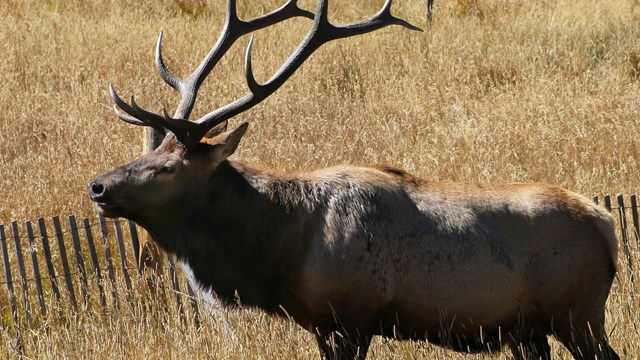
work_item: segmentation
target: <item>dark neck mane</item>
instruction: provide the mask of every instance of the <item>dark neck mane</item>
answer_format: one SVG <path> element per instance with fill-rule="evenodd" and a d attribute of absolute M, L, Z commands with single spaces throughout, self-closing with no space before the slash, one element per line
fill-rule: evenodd
<path fill-rule="evenodd" d="M 292 175 L 257 170 L 244 164 L 225 161 L 221 163 L 207 185 L 206 194 L 198 193 L 188 196 L 188 204 L 184 204 L 181 218 L 171 224 L 151 223 L 143 225 L 166 251 L 176 254 L 180 261 L 188 263 L 200 285 L 215 292 L 224 302 L 233 302 L 237 291 L 242 304 L 258 306 L 268 311 L 277 311 L 279 306 L 286 302 L 289 287 L 294 281 L 293 275 L 305 259 L 309 242 L 307 237 L 320 222 L 317 217 L 324 191 L 309 179 Z"/>

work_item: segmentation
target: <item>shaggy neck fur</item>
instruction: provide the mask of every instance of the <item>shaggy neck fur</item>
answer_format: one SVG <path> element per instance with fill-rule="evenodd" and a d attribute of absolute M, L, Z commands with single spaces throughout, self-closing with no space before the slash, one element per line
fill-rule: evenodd
<path fill-rule="evenodd" d="M 176 254 L 179 260 L 189 265 L 200 288 L 214 291 L 225 303 L 233 303 L 239 300 L 244 305 L 260 307 L 271 312 L 278 311 L 279 306 L 287 303 L 290 286 L 295 281 L 294 277 L 307 255 L 309 241 L 305 238 L 317 232 L 311 226 L 318 226 L 319 221 L 315 221 L 322 192 L 321 188 L 301 178 L 256 170 L 243 164 L 224 161 L 207 181 L 205 192 L 193 190 L 186 195 L 184 205 L 176 204 L 179 215 L 172 220 L 165 219 L 161 222 L 141 221 L 143 225 L 166 251 Z"/>

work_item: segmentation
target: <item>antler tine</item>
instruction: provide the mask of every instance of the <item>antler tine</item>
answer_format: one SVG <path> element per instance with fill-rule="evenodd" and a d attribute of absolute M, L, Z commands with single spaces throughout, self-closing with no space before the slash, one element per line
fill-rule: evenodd
<path fill-rule="evenodd" d="M 415 26 L 404 20 L 396 17 L 391 14 L 391 10 L 392 0 L 386 0 L 386 2 L 378 13 L 371 18 L 365 21 L 340 27 L 336 27 L 337 33 L 343 33 L 342 36 L 336 34 L 336 38 L 352 36 L 369 32 L 388 25 L 397 25 L 402 26 L 410 30 L 423 32 L 423 31 L 420 27 Z"/>
<path fill-rule="evenodd" d="M 144 126 L 151 126 L 157 129 L 161 129 L 164 133 L 164 129 L 161 127 L 158 128 L 155 124 L 148 122 L 136 109 L 136 107 L 130 105 L 119 96 L 114 88 L 113 84 L 110 84 L 109 87 L 110 94 L 115 103 L 114 106 L 114 110 L 119 118 L 124 121 L 135 125 Z M 131 101 L 133 105 L 135 103 L 133 95 Z M 124 113 L 120 111 L 121 108 L 124 112 Z"/>
<path fill-rule="evenodd" d="M 299 46 L 275 74 L 264 84 L 258 84 L 253 75 L 251 63 L 251 51 L 253 38 L 250 40 L 246 55 L 246 63 L 245 67 L 247 84 L 251 92 L 243 97 L 230 104 L 209 113 L 197 120 L 198 126 L 190 135 L 194 139 L 190 141 L 199 141 L 210 128 L 250 108 L 260 102 L 278 89 L 302 64 L 313 52 L 327 42 L 338 39 L 368 33 L 390 25 L 399 25 L 411 30 L 422 31 L 422 29 L 392 15 L 390 11 L 392 0 L 388 0 L 377 14 L 366 20 L 342 26 L 334 26 L 328 20 L 328 0 L 319 0 L 313 25 Z"/>
<path fill-rule="evenodd" d="M 122 120 L 128 123 L 140 126 L 150 126 L 164 134 L 166 134 L 168 128 L 167 123 L 163 118 L 156 114 L 140 107 L 135 100 L 134 96 L 131 97 L 130 104 L 120 98 L 112 84 L 110 84 L 109 87 L 110 93 L 115 103 L 114 110 L 117 116 Z M 120 111 L 121 108 L 124 112 Z"/>
<path fill-rule="evenodd" d="M 164 127 L 163 118 L 159 115 L 143 108 L 136 104 L 135 96 L 131 96 L 130 104 L 120 98 L 112 84 L 109 87 L 111 96 L 115 103 L 116 114 L 123 120 L 136 125 L 151 126 L 155 128 L 163 129 Z M 118 111 L 118 108 L 123 110 L 126 114 Z"/>
<path fill-rule="evenodd" d="M 114 104 L 114 111 L 119 118 L 124 121 L 131 124 L 141 126 L 147 126 L 147 124 L 141 121 L 134 117 L 124 113 L 120 111 L 116 104 L 115 106 Z"/>
<path fill-rule="evenodd" d="M 182 92 L 182 85 L 184 81 L 169 71 L 164 62 L 162 54 L 162 49 L 163 31 L 161 31 L 158 38 L 156 48 L 156 53 L 155 57 L 156 61 L 156 66 L 162 79 L 169 85 L 179 92 Z"/>

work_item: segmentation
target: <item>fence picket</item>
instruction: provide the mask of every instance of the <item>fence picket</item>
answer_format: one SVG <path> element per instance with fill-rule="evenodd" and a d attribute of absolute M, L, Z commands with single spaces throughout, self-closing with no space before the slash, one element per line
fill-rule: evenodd
<path fill-rule="evenodd" d="M 38 219 L 38 225 L 46 263 L 51 285 L 52 290 L 57 301 L 60 302 L 61 296 L 57 282 L 57 276 L 55 272 L 55 268 L 53 264 L 49 241 L 49 239 L 46 228 L 45 220 L 42 217 Z"/>
<path fill-rule="evenodd" d="M 132 245 L 134 256 L 134 258 L 139 274 L 142 275 L 142 264 L 140 260 L 140 244 L 136 226 L 135 222 L 130 220 L 126 220 L 128 221 L 129 230 L 131 237 Z"/>
<path fill-rule="evenodd" d="M 77 311 L 77 304 L 70 270 L 67 257 L 66 248 L 64 242 L 64 238 L 60 221 L 58 216 L 53 217 L 54 228 L 60 252 L 60 256 L 63 267 L 64 275 L 66 286 L 68 290 L 71 303 L 74 310 Z"/>
<path fill-rule="evenodd" d="M 197 300 L 194 292 L 189 281 L 187 279 L 186 283 L 192 309 L 194 316 L 194 321 L 196 328 L 200 328 L 201 327 L 200 314 L 199 312 Z"/>
<path fill-rule="evenodd" d="M 84 259 L 81 248 L 76 218 L 75 215 L 70 215 L 68 218 L 73 241 L 73 245 L 76 262 L 77 267 L 80 273 L 81 280 L 80 287 L 81 293 L 83 297 L 84 306 L 87 306 L 89 302 L 88 287 L 88 282 L 86 269 Z"/>
<path fill-rule="evenodd" d="M 25 225 L 26 227 L 29 245 L 29 249 L 31 256 L 32 265 L 34 273 L 35 280 L 40 314 L 44 316 L 46 315 L 46 309 L 42 287 L 41 277 L 39 267 L 37 256 L 37 246 L 35 242 L 35 238 L 31 221 L 27 221 Z"/>
<path fill-rule="evenodd" d="M 604 200 L 605 204 L 604 204 L 606 209 L 610 212 L 612 212 L 611 196 L 607 194 L 606 196 L 605 194 Z"/>
<path fill-rule="evenodd" d="M 634 281 L 633 264 L 632 260 L 631 251 L 629 245 L 629 236 L 628 232 L 627 219 L 624 202 L 624 199 L 622 195 L 617 195 L 618 215 L 620 224 L 623 246 L 623 251 L 626 257 L 627 263 L 627 269 L 630 278 L 633 283 Z"/>
<path fill-rule="evenodd" d="M 99 292 L 100 303 L 103 308 L 106 306 L 106 298 L 102 281 L 101 271 L 96 250 L 91 229 L 91 225 L 88 219 L 86 217 L 83 221 L 85 232 L 92 262 L 93 270 L 97 280 L 97 284 Z"/>
<path fill-rule="evenodd" d="M 11 266 L 8 252 L 6 238 L 4 229 L 4 225 L 0 225 L 0 242 L 2 246 L 3 261 L 4 265 L 6 283 L 8 292 L 8 296 L 11 309 L 13 323 L 16 327 L 18 323 L 17 314 L 18 316 L 17 308 L 16 297 L 13 286 L 13 282 L 11 270 Z"/>
<path fill-rule="evenodd" d="M 169 268 L 169 272 L 172 283 L 173 290 L 175 295 L 176 302 L 183 322 L 186 322 L 186 316 L 182 302 L 181 296 L 181 292 L 179 282 L 176 271 L 175 263 L 172 255 L 168 256 Z"/>
<path fill-rule="evenodd" d="M 25 313 L 25 317 L 26 321 L 28 327 L 31 322 L 31 312 L 30 305 L 28 297 L 28 281 L 25 268 L 20 236 L 17 221 L 12 221 L 11 224 L 14 240 L 16 256 L 18 264 L 18 268 L 21 280 L 22 292 L 22 297 L 23 309 Z"/>
<path fill-rule="evenodd" d="M 105 254 L 107 265 L 108 275 L 112 288 L 112 294 L 114 305 L 117 309 L 119 306 L 119 301 L 117 293 L 117 289 L 112 256 L 111 253 L 110 243 L 108 237 L 108 233 L 104 216 L 99 212 L 99 221 Z"/>
<path fill-rule="evenodd" d="M 0 224 L 0 242 L 2 249 L 2 253 L 7 287 L 13 325 L 18 351 L 22 358 L 24 355 L 24 347 L 20 331 L 20 322 L 19 322 L 17 305 L 15 292 L 13 286 L 13 281 L 11 271 L 10 261 L 7 246 L 7 239 L 5 233 L 4 226 Z"/>
<path fill-rule="evenodd" d="M 125 250 L 122 230 L 119 218 L 114 218 L 114 225 L 120 256 L 122 272 L 124 277 L 127 290 L 131 291 L 132 289 L 131 282 L 128 271 L 126 261 L 126 254 Z"/>
<path fill-rule="evenodd" d="M 635 195 L 631 195 L 631 200 L 632 218 L 633 226 L 634 226 L 633 230 L 636 241 L 636 246 L 640 251 L 640 222 L 639 218 L 638 209 L 637 196 L 634 194 Z"/>

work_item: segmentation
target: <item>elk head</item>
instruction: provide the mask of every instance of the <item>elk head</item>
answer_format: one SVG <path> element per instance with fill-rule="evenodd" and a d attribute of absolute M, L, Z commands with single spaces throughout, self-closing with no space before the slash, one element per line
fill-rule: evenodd
<path fill-rule="evenodd" d="M 124 217 L 144 223 L 152 219 L 160 221 L 165 220 L 170 216 L 181 216 L 179 204 L 186 203 L 194 204 L 189 199 L 189 190 L 202 189 L 201 185 L 214 172 L 218 165 L 235 151 L 248 126 L 246 122 L 231 131 L 226 131 L 226 122 L 210 131 L 206 138 L 197 144 L 194 150 L 190 150 L 179 143 L 174 134 L 169 133 L 159 147 L 152 152 L 129 164 L 117 168 L 101 176 L 89 185 L 89 192 L 92 200 L 96 201 L 101 212 L 108 217 Z"/>
<path fill-rule="evenodd" d="M 150 221 L 161 222 L 171 217 L 185 216 L 180 209 L 191 204 L 199 196 L 197 192 L 227 157 L 233 153 L 247 127 L 246 123 L 231 131 L 226 131 L 226 120 L 256 105 L 277 90 L 303 63 L 315 50 L 329 41 L 370 32 L 389 25 L 400 25 L 412 30 L 421 29 L 391 15 L 390 9 L 392 0 L 388 0 L 379 12 L 368 20 L 342 26 L 331 25 L 327 18 L 328 0 L 319 0 L 315 14 L 300 8 L 295 0 L 290 0 L 280 8 L 266 15 L 247 21 L 240 20 L 237 15 L 235 0 L 228 0 L 226 20 L 222 33 L 214 46 L 194 72 L 187 78 L 180 78 L 170 72 L 165 65 L 162 56 L 162 32 L 159 37 L 156 49 L 156 65 L 163 80 L 181 94 L 181 101 L 174 115 L 170 117 L 165 109 L 162 114 L 154 113 L 139 106 L 132 95 L 129 103 L 120 98 L 112 85 L 109 91 L 115 102 L 115 110 L 120 119 L 135 125 L 150 126 L 166 135 L 161 145 L 154 151 L 127 165 L 121 167 L 101 176 L 89 184 L 88 189 L 91 199 L 97 203 L 102 213 L 108 217 L 124 217 L 137 221 L 143 226 Z M 249 93 L 233 102 L 215 110 L 194 121 L 188 119 L 194 105 L 199 87 L 210 72 L 233 43 L 241 36 L 296 16 L 313 18 L 313 25 L 299 46 L 275 74 L 265 84 L 259 84 L 253 76 L 251 59 L 252 37 L 246 50 L 245 71 Z"/>

